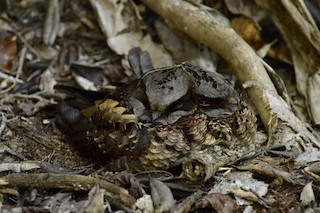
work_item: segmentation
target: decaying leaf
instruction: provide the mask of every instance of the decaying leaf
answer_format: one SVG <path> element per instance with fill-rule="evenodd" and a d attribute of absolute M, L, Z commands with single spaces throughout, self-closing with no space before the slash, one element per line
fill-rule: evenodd
<path fill-rule="evenodd" d="M 55 173 L 58 174 L 79 174 L 85 171 L 84 169 L 80 170 L 78 170 L 62 167 L 58 165 L 52 164 L 48 162 L 41 162 L 40 165 L 41 169 L 45 172 Z"/>
<path fill-rule="evenodd" d="M 65 193 L 60 192 L 60 193 L 55 194 L 46 198 L 42 203 L 42 206 L 47 209 L 53 212 L 57 212 L 61 211 L 62 212 L 68 210 L 77 210 L 77 207 L 79 207 L 73 199 L 72 201 L 72 195 L 71 193 L 63 192 Z"/>
<path fill-rule="evenodd" d="M 106 207 L 104 201 L 104 195 L 106 190 L 105 189 L 101 189 L 97 186 L 95 186 L 89 191 L 88 196 L 88 198 L 84 203 L 82 207 L 82 208 L 78 211 L 82 213 L 93 212 L 97 213 L 100 212 L 104 212 L 104 211 Z"/>
<path fill-rule="evenodd" d="M 49 0 L 25 1 L 13 0 L 4 2 L 0 7 L 0 94 L 0 121 L 0 168 L 2 172 L 0 209 L 5 212 L 110 212 L 115 211 L 138 212 L 204 212 L 208 211 L 225 212 L 241 211 L 246 212 L 283 212 L 294 211 L 317 212 L 320 175 L 320 142 L 312 128 L 318 131 L 318 125 L 313 126 L 306 124 L 310 118 L 305 116 L 300 121 L 290 103 L 298 104 L 303 111 L 307 111 L 304 103 L 297 101 L 297 93 L 290 93 L 297 87 L 305 97 L 315 124 L 319 124 L 320 117 L 319 104 L 320 100 L 319 31 L 305 8 L 302 0 L 257 1 L 263 5 L 272 4 L 271 10 L 284 39 L 278 34 L 267 41 L 277 41 L 276 45 L 260 43 L 259 32 L 273 31 L 274 25 L 265 27 L 261 19 L 271 21 L 270 16 L 264 8 L 258 7 L 253 0 L 233 0 L 215 1 L 219 7 L 211 7 L 213 1 L 167 0 L 111 0 L 69 1 Z M 170 66 L 174 63 L 188 61 L 212 72 L 219 62 L 218 72 L 234 70 L 241 84 L 245 86 L 252 101 L 256 106 L 265 128 L 259 123 L 258 131 L 253 133 L 268 132 L 270 147 L 257 149 L 251 143 L 239 149 L 229 150 L 223 140 L 221 146 L 228 159 L 217 157 L 221 149 L 217 148 L 207 153 L 196 152 L 178 159 L 168 171 L 148 171 L 137 173 L 122 172 L 111 175 L 100 161 L 94 161 L 88 149 L 89 159 L 79 155 L 66 136 L 57 131 L 54 122 L 56 103 L 64 97 L 60 90 L 52 90 L 55 83 L 72 86 L 78 82 L 81 88 L 104 91 L 96 92 L 101 99 L 120 85 L 131 81 L 132 77 L 126 61 L 128 52 L 134 46 L 149 51 L 156 67 Z M 247 41 L 253 41 L 253 46 L 257 45 L 268 63 L 283 72 L 285 77 L 290 74 L 290 89 L 288 94 L 282 81 L 233 30 L 229 21 L 239 28 L 243 27 L 242 36 Z M 196 175 L 192 183 L 181 174 L 181 163 Z M 237 155 L 241 155 L 240 166 L 224 168 L 215 172 L 219 166 L 232 165 Z M 319 5 L 310 9 L 319 24 Z M 72 175 L 81 171 L 64 168 L 86 167 L 85 175 Z M 77 112 L 69 110 L 69 120 L 78 116 Z M 213 52 L 217 52 L 231 67 L 220 61 Z M 27 172 L 39 168 L 49 174 Z M 75 88 L 67 93 L 79 98 Z M 295 80 L 291 74 L 293 64 L 296 74 Z M 72 127 L 81 128 L 86 124 L 79 124 Z M 243 152 L 250 150 L 249 154 L 242 157 Z M 280 143 L 281 147 L 275 148 L 274 143 Z M 305 0 L 306 4 L 311 2 L 315 4 L 313 0 Z M 101 172 L 109 176 L 100 177 Z M 92 133 L 98 129 L 92 126 Z M 194 142 L 188 137 L 188 144 Z M 284 79 L 288 89 L 288 80 Z M 123 149 L 126 156 L 128 149 Z M 75 135 L 82 139 L 83 135 Z"/>
<path fill-rule="evenodd" d="M 258 197 L 257 198 L 261 199 L 267 194 L 268 190 L 268 184 L 264 183 L 263 181 L 259 181 L 253 178 L 253 174 L 249 172 L 236 172 L 229 174 L 225 177 L 221 178 L 218 184 L 217 184 L 210 190 L 209 194 L 217 192 L 225 194 L 231 193 L 234 191 L 232 190 L 240 189 L 254 194 Z M 237 201 L 238 205 L 242 205 L 247 204 L 244 200 L 240 199 L 237 199 Z"/>
<path fill-rule="evenodd" d="M 14 35 L 0 28 L 0 67 L 10 70 L 12 68 L 13 64 L 13 60 L 16 59 L 17 55 L 17 37 Z"/>
<path fill-rule="evenodd" d="M 59 2 L 58 0 L 50 0 L 46 18 L 45 23 L 43 38 L 44 43 L 47 45 L 52 45 L 55 41 L 56 37 L 58 34 L 59 27 L 60 21 Z"/>
<path fill-rule="evenodd" d="M 288 182 L 293 183 L 293 180 L 294 176 L 289 173 L 285 171 L 275 167 L 274 165 L 277 164 L 276 160 L 274 160 L 271 162 L 272 164 L 269 163 L 267 157 L 266 160 L 260 159 L 255 159 L 244 165 L 238 167 L 239 169 L 248 170 L 252 172 L 270 177 L 277 178 L 279 177 Z M 280 164 L 280 163 L 281 162 L 277 163 Z"/>
<path fill-rule="evenodd" d="M 314 173 L 320 175 L 320 162 L 315 162 L 317 163 L 314 163 L 309 166 L 305 168 L 306 171 Z"/>
<path fill-rule="evenodd" d="M 257 50 L 257 49 L 261 48 L 263 42 L 261 37 L 260 36 L 260 30 L 257 24 L 252 20 L 246 17 L 238 17 L 240 18 L 235 18 L 231 20 L 231 23 L 236 32 L 252 47 Z"/>
<path fill-rule="evenodd" d="M 125 0 L 118 1 L 114 0 L 110 1 L 106 0 L 90 0 L 91 4 L 95 10 L 99 18 L 100 26 L 106 37 L 109 47 L 113 50 L 120 55 L 126 55 L 129 51 L 131 49 L 135 47 L 139 47 L 144 50 L 148 50 L 156 68 L 166 66 L 172 65 L 173 64 L 171 56 L 167 52 L 162 46 L 157 44 L 153 42 L 149 34 L 143 35 L 146 34 L 142 32 L 141 17 L 138 15 L 136 6 L 129 1 Z"/>
<path fill-rule="evenodd" d="M 205 196 L 204 196 L 200 202 L 196 203 L 196 209 L 203 209 L 201 208 L 210 209 L 214 209 L 216 212 L 221 213 L 229 213 L 240 212 L 240 208 L 237 204 L 230 196 L 219 193 L 210 193 Z"/>
<path fill-rule="evenodd" d="M 256 21 L 257 21 L 264 17 L 265 15 L 265 11 L 260 7 L 256 4 L 254 0 L 224 0 L 224 1 L 230 12 L 231 12 L 234 14 L 239 14 L 244 15 L 251 18 Z"/>
<path fill-rule="evenodd" d="M 49 92 L 53 93 L 54 89 L 53 89 L 57 82 L 54 77 L 54 73 L 53 75 L 54 70 L 53 70 L 49 68 L 49 69 L 46 70 L 41 76 L 39 87 L 40 89 L 41 90 L 45 92 Z"/>
<path fill-rule="evenodd" d="M 320 98 L 313 98 L 320 90 L 320 83 L 315 75 L 318 71 L 320 64 L 319 60 L 320 54 L 320 33 L 313 19 L 302 0 L 289 1 L 281 0 L 276 2 L 259 0 L 257 2 L 272 12 L 275 24 L 285 39 L 292 53 L 293 62 L 297 81 L 297 88 L 304 96 L 310 105 L 311 117 L 316 124 L 320 124 L 320 117 L 318 111 L 318 107 L 320 104 Z"/>
<path fill-rule="evenodd" d="M 216 71 L 217 58 L 216 54 L 207 47 L 203 45 L 196 42 L 186 35 L 182 33 L 178 33 L 162 22 L 157 20 L 155 23 L 155 28 L 164 46 L 171 54 L 175 63 L 180 63 L 184 61 L 188 61 L 194 64 L 207 71 L 214 72 Z"/>
<path fill-rule="evenodd" d="M 303 171 L 308 175 L 315 179 L 319 181 L 320 179 L 320 162 L 315 162 L 317 163 L 314 163 L 307 167 L 305 167 Z"/>
<path fill-rule="evenodd" d="M 58 64 L 59 70 L 64 71 L 69 70 L 70 65 L 75 62 L 79 59 L 79 49 L 77 45 L 72 43 L 70 44 L 64 45 L 60 51 L 59 55 Z"/>
<path fill-rule="evenodd" d="M 135 204 L 139 210 L 140 210 L 145 213 L 152 213 L 154 212 L 154 208 L 151 196 L 149 195 L 143 195 L 142 197 L 138 198 Z"/>
<path fill-rule="evenodd" d="M 139 182 L 136 177 L 132 174 L 127 172 L 128 171 L 122 171 L 112 176 L 113 183 L 124 188 L 128 190 L 131 195 L 136 198 L 138 198 L 142 196 L 143 194 L 143 190 Z"/>
<path fill-rule="evenodd" d="M 195 204 L 197 209 L 197 205 L 196 202 L 201 203 L 199 204 L 200 208 L 202 208 L 206 205 L 205 204 L 203 205 L 201 201 L 199 202 L 199 199 L 203 196 L 203 192 L 199 191 L 196 192 L 186 198 L 181 202 L 177 204 L 171 208 L 171 212 L 178 213 L 189 212 L 192 206 Z"/>
<path fill-rule="evenodd" d="M 300 196 L 301 204 L 302 206 L 306 206 L 308 205 L 313 201 L 315 201 L 315 197 L 312 187 L 312 182 L 308 182 L 310 183 L 306 184 L 302 191 Z"/>
<path fill-rule="evenodd" d="M 308 97 L 310 101 L 310 107 L 313 119 L 316 124 L 320 124 L 320 106 L 319 108 L 320 100 L 320 71 L 319 69 L 316 73 L 309 77 L 308 82 Z"/>
<path fill-rule="evenodd" d="M 312 142 L 315 146 L 320 147 L 320 143 L 316 136 L 309 131 L 305 123 L 302 122 L 293 112 L 285 101 L 280 97 L 276 95 L 271 90 L 265 89 L 263 92 L 263 98 L 265 103 L 268 103 L 267 107 L 270 111 L 272 115 L 272 118 L 268 124 L 269 137 L 273 134 L 272 133 L 278 132 L 279 134 L 273 139 L 273 143 L 277 143 L 289 145 L 290 144 L 295 144 L 299 139 L 301 137 L 307 141 Z M 256 82 L 249 81 L 242 85 L 244 88 L 253 87 L 262 87 Z M 288 126 L 291 130 L 287 129 Z M 287 133 L 283 133 L 284 130 Z M 279 123 L 278 119 L 281 121 Z"/>
<path fill-rule="evenodd" d="M 306 149 L 303 153 L 299 154 L 295 159 L 295 166 L 299 167 L 307 165 L 308 163 L 320 161 L 320 150 L 315 148 L 309 147 L 311 148 Z"/>
<path fill-rule="evenodd" d="M 39 96 L 32 96 L 28 97 L 28 95 L 24 96 L 23 95 L 19 97 L 19 95 L 18 94 L 15 98 L 15 95 L 13 95 L 9 97 L 11 97 L 11 101 L 16 101 L 19 103 L 17 107 L 24 114 L 28 116 L 30 116 L 34 115 L 42 109 L 47 106 L 52 104 L 52 102 L 50 100 L 43 98 Z"/>

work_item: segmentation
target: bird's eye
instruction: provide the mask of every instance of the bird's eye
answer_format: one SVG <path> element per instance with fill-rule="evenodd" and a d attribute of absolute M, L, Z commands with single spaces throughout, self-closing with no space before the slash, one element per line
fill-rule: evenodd
<path fill-rule="evenodd" d="M 178 110 L 183 107 L 184 104 L 183 101 L 179 101 L 179 102 L 175 104 L 172 108 L 172 109 L 177 110 Z"/>
<path fill-rule="evenodd" d="M 207 107 L 211 105 L 211 104 L 208 100 L 202 99 L 196 99 L 196 101 L 200 106 Z"/>
<path fill-rule="evenodd" d="M 212 102 L 212 100 L 208 98 L 201 96 L 194 96 L 194 100 L 198 103 L 197 104 L 203 107 L 207 107 L 211 106 Z"/>
<path fill-rule="evenodd" d="M 171 113 L 172 112 L 181 110 L 185 111 L 189 111 L 191 109 L 189 108 L 194 108 L 194 104 L 193 106 L 190 102 L 190 98 L 189 94 L 187 94 L 176 101 L 170 104 L 170 105 L 166 110 L 167 113 Z"/>
<path fill-rule="evenodd" d="M 197 95 L 199 96 L 193 96 L 193 98 L 197 104 L 201 107 L 205 107 L 205 108 L 209 107 L 214 109 L 226 107 L 224 106 L 227 104 L 225 99 L 219 98 L 210 98 Z"/>

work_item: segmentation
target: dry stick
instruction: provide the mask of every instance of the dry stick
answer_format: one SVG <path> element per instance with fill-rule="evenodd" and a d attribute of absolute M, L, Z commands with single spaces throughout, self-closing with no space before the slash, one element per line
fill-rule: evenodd
<path fill-rule="evenodd" d="M 44 189 L 55 188 L 83 191 L 89 191 L 93 187 L 98 184 L 101 188 L 106 189 L 106 195 L 111 198 L 117 200 L 122 203 L 131 208 L 133 208 L 135 204 L 135 198 L 130 195 L 128 191 L 118 186 L 108 182 L 102 180 L 98 180 L 95 178 L 82 175 L 66 174 L 39 173 L 41 174 L 11 174 L 0 178 L 0 186 L 12 187 L 25 188 L 40 188 Z"/>
<path fill-rule="evenodd" d="M 212 10 L 211 12 L 203 10 L 185 1 L 179 0 L 140 0 L 150 8 L 159 14 L 168 22 L 179 30 L 185 33 L 194 39 L 204 44 L 209 47 L 227 61 L 232 67 L 234 72 L 240 81 L 246 88 L 257 109 L 261 119 L 268 132 L 271 143 L 285 143 L 298 142 L 300 137 L 313 144 L 320 148 L 319 139 L 308 130 L 303 122 L 296 117 L 289 107 L 278 94 L 260 59 L 249 45 L 230 27 L 226 18 L 218 12 Z"/>
<path fill-rule="evenodd" d="M 262 99 L 263 89 L 268 89 L 277 96 L 278 95 L 275 88 L 259 58 L 253 50 L 232 28 L 227 25 L 222 23 L 221 19 L 225 19 L 222 15 L 210 13 L 199 8 L 187 2 L 179 0 L 163 0 L 159 1 L 155 0 L 140 0 L 150 8 L 159 14 L 168 22 L 181 31 L 187 34 L 194 39 L 204 44 L 209 47 L 223 58 L 230 64 L 242 84 L 248 81 L 255 81 L 260 83 L 260 87 L 248 88 L 248 92 L 255 104 L 261 118 L 267 130 L 271 132 L 270 125 L 272 117 L 270 110 L 266 108 L 267 103 Z"/>

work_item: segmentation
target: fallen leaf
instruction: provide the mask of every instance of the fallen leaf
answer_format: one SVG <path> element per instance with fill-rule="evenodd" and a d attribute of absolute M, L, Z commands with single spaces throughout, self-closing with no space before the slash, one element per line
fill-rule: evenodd
<path fill-rule="evenodd" d="M 175 204 L 175 200 L 172 193 L 170 189 L 166 184 L 159 180 L 151 178 L 150 180 L 150 184 L 151 194 L 155 209 L 155 212 L 162 212 L 169 211 L 174 204 Z"/>
<path fill-rule="evenodd" d="M 257 50 L 258 49 L 262 47 L 263 43 L 263 42 L 260 36 L 260 29 L 259 29 L 257 24 L 251 19 L 246 17 L 239 17 L 231 20 L 231 23 L 235 31 L 252 47 Z"/>
<path fill-rule="evenodd" d="M 313 162 L 320 161 L 320 150 L 316 148 L 308 147 L 304 152 L 300 154 L 294 159 L 295 163 L 295 166 L 298 167 L 304 166 L 311 162 Z"/>
<path fill-rule="evenodd" d="M 319 175 L 320 175 L 320 162 L 315 162 L 317 163 L 314 163 L 309 166 L 305 168 L 305 171 Z"/>
<path fill-rule="evenodd" d="M 230 193 L 233 189 L 238 188 L 240 188 L 244 190 L 253 192 L 255 194 L 260 197 L 262 197 L 266 195 L 268 191 L 268 184 L 262 181 L 257 180 L 253 178 L 253 173 L 249 172 L 233 172 L 222 178 L 218 184 L 217 184 L 213 187 L 212 188 L 209 193 L 219 192 L 220 193 L 226 194 Z"/>
<path fill-rule="evenodd" d="M 230 196 L 219 193 L 210 193 L 205 196 L 204 196 L 200 202 L 196 203 L 196 209 L 204 209 L 202 208 L 208 209 L 206 208 L 213 209 L 219 213 L 227 213 L 240 212 L 240 208 L 237 204 Z"/>
<path fill-rule="evenodd" d="M 260 159 L 255 159 L 246 164 L 238 167 L 238 169 L 244 170 L 248 170 L 254 173 L 255 173 L 270 177 L 277 178 L 279 177 L 288 182 L 293 183 L 293 176 L 289 173 L 280 169 L 276 168 L 275 167 L 273 163 L 272 165 L 267 162 Z"/>
<path fill-rule="evenodd" d="M 17 41 L 16 36 L 3 30 L 2 31 L 0 27 L 0 67 L 9 70 L 11 69 L 13 64 L 13 60 L 15 60 L 17 56 Z"/>
<path fill-rule="evenodd" d="M 150 195 L 145 195 L 137 199 L 136 203 L 135 204 L 139 210 L 140 210 L 145 213 L 153 213 L 154 211 L 154 209 L 152 199 Z"/>
<path fill-rule="evenodd" d="M 129 173 L 126 171 L 122 171 L 112 176 L 112 182 L 117 185 L 122 187 L 128 190 L 130 194 L 136 198 L 140 198 L 143 194 L 143 190 L 138 180 L 133 174 Z"/>
<path fill-rule="evenodd" d="M 119 55 L 126 55 L 129 51 L 131 49 L 135 47 L 139 47 L 143 50 L 147 50 L 149 53 L 154 64 L 153 64 L 155 68 L 173 65 L 172 59 L 170 55 L 162 46 L 153 42 L 150 35 L 142 31 L 142 26 L 140 26 L 141 21 L 139 21 L 141 18 L 137 11 L 136 5 L 126 0 L 118 1 L 114 0 L 110 1 L 102 0 L 90 0 L 91 4 L 95 10 L 98 15 L 98 18 L 100 22 L 100 26 L 102 30 L 105 34 L 109 47 Z"/>
<path fill-rule="evenodd" d="M 316 73 L 309 77 L 308 82 L 308 96 L 311 112 L 314 123 L 319 125 L 320 123 L 320 107 L 319 109 L 320 101 L 320 71 L 319 69 Z"/>
<path fill-rule="evenodd" d="M 313 201 L 315 201 L 315 197 L 312 187 L 312 182 L 309 182 L 309 183 L 305 185 L 302 191 L 300 196 L 301 204 L 302 206 L 306 206 L 310 204 Z"/>
<path fill-rule="evenodd" d="M 47 14 L 45 21 L 44 27 L 43 42 L 47 45 L 52 45 L 55 41 L 56 38 L 58 34 L 60 21 L 60 14 L 59 1 L 57 0 L 50 0 L 49 2 Z"/>
<path fill-rule="evenodd" d="M 49 68 L 41 74 L 39 86 L 40 90 L 46 92 L 53 93 L 54 91 L 54 87 L 57 83 L 57 82 L 54 77 L 54 70 L 53 70 Z"/>
<path fill-rule="evenodd" d="M 224 0 L 225 3 L 231 13 L 236 14 L 241 14 L 251 18 L 257 21 L 261 20 L 265 15 L 265 11 L 258 5 L 256 4 L 254 0 Z"/>
<path fill-rule="evenodd" d="M 94 213 L 105 212 L 105 209 L 106 207 L 104 203 L 104 195 L 106 190 L 105 189 L 101 189 L 97 186 L 94 186 L 90 191 L 88 194 L 88 198 L 84 203 L 82 207 L 79 211 L 81 213 L 85 213 L 90 212 Z"/>

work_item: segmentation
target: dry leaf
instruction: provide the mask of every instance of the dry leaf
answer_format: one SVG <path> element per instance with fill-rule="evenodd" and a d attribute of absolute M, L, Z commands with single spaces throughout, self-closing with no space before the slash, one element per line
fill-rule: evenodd
<path fill-rule="evenodd" d="M 227 195 L 226 195 L 219 193 L 210 193 L 208 194 L 202 198 L 202 200 L 196 204 L 196 209 L 206 208 L 213 209 L 217 212 L 220 213 L 227 213 L 240 212 L 240 208 L 234 200 Z"/>
<path fill-rule="evenodd" d="M 52 68 L 49 68 L 41 74 L 39 86 L 40 90 L 46 92 L 53 93 L 54 91 L 54 87 L 57 83 L 57 81 L 56 81 L 53 73 Z"/>
<path fill-rule="evenodd" d="M 216 54 L 204 45 L 197 42 L 186 35 L 182 33 L 177 33 L 165 24 L 160 21 L 156 21 L 155 26 L 157 33 L 160 38 L 162 43 L 166 49 L 170 52 L 174 60 L 174 63 L 180 63 L 184 61 L 188 61 L 193 64 L 198 66 L 203 69 L 210 72 L 216 72 L 216 66 L 218 58 Z"/>
<path fill-rule="evenodd" d="M 173 207 L 171 209 L 171 213 L 178 213 L 189 212 L 192 206 L 203 196 L 203 192 L 202 191 L 198 191 L 194 193 L 186 198 L 181 202 L 177 204 Z M 199 205 L 202 206 L 202 204 Z"/>
<path fill-rule="evenodd" d="M 122 171 L 112 176 L 113 183 L 124 188 L 128 190 L 131 195 L 136 198 L 140 198 L 143 194 L 143 190 L 138 180 L 133 174 L 129 173 L 126 171 Z"/>
<path fill-rule="evenodd" d="M 154 211 L 154 209 L 152 199 L 150 195 L 145 195 L 140 198 L 138 199 L 137 200 L 135 204 L 139 210 L 140 210 L 144 213 L 153 213 Z"/>
<path fill-rule="evenodd" d="M 155 209 L 155 212 L 162 212 L 169 211 L 171 208 L 175 203 L 175 201 L 172 193 L 170 189 L 166 184 L 159 180 L 151 178 L 150 180 L 150 184 L 151 194 Z"/>
<path fill-rule="evenodd" d="M 249 172 L 235 172 L 229 174 L 225 177 L 222 178 L 218 184 L 215 184 L 209 193 L 219 192 L 220 193 L 227 194 L 231 192 L 231 191 L 235 189 L 239 189 L 239 188 L 247 191 L 248 192 L 252 192 L 260 198 L 266 195 L 268 191 L 268 184 L 264 183 L 263 181 L 259 181 L 253 178 L 253 174 Z M 240 200 L 236 200 L 239 205 L 243 205 L 245 203 L 244 202 Z"/>
<path fill-rule="evenodd" d="M 295 159 L 295 166 L 298 167 L 304 166 L 311 162 L 313 162 L 320 161 L 320 151 L 319 149 L 310 147 L 311 148 L 306 149 L 303 153 L 299 154 Z"/>
<path fill-rule="evenodd" d="M 248 170 L 252 172 L 270 177 L 277 178 L 279 177 L 288 182 L 293 183 L 293 176 L 289 173 L 285 171 L 275 168 L 276 167 L 272 166 L 276 164 L 272 164 L 272 165 L 265 161 L 259 159 L 255 159 L 245 165 L 239 166 L 238 169 L 244 170 Z"/>
<path fill-rule="evenodd" d="M 313 119 L 315 123 L 316 124 L 320 124 L 320 106 L 319 108 L 320 100 L 320 70 L 318 71 L 308 79 L 308 96 L 310 103 L 310 107 Z"/>
<path fill-rule="evenodd" d="M 312 187 L 312 182 L 308 182 L 310 183 L 306 184 L 302 191 L 300 196 L 301 204 L 302 206 L 306 206 L 308 205 L 313 201 L 315 201 L 315 197 Z"/>
<path fill-rule="evenodd" d="M 317 163 L 314 163 L 309 166 L 305 168 L 305 171 L 309 173 L 313 173 L 317 175 L 320 175 L 320 162 L 315 162 Z"/>
<path fill-rule="evenodd" d="M 260 7 L 256 4 L 254 0 L 224 0 L 224 1 L 226 4 L 231 13 L 236 14 L 241 14 L 251 18 L 257 21 L 261 20 L 265 15 L 265 11 Z"/>
<path fill-rule="evenodd" d="M 17 43 L 16 36 L 12 34 L 0 29 L 0 67 L 10 70 L 12 67 L 13 60 L 16 59 L 17 55 Z"/>
<path fill-rule="evenodd" d="M 85 202 L 82 207 L 79 211 L 81 213 L 97 213 L 104 212 L 106 207 L 104 203 L 104 195 L 106 190 L 105 189 L 101 189 L 97 186 L 94 186 L 90 191 L 88 194 L 88 198 Z"/>
<path fill-rule="evenodd" d="M 318 111 L 318 107 L 320 104 L 320 98 L 312 98 L 315 96 L 319 97 L 320 85 L 319 80 L 315 79 L 320 65 L 319 59 L 320 55 L 320 33 L 312 17 L 306 7 L 304 1 L 300 0 L 292 1 L 281 0 L 276 2 L 272 1 L 266 1 L 258 0 L 257 3 L 262 5 L 273 13 L 274 23 L 282 34 L 291 51 L 296 77 L 297 87 L 299 91 L 306 99 L 310 106 L 308 106 L 311 113 L 310 115 L 316 124 L 320 124 L 320 117 Z"/>
<path fill-rule="evenodd" d="M 249 18 L 245 17 L 238 17 L 240 18 L 235 18 L 231 20 L 231 23 L 234 29 L 249 45 L 256 50 L 262 47 L 263 42 L 260 36 L 260 30 L 255 22 Z"/>
<path fill-rule="evenodd" d="M 153 42 L 150 35 L 142 32 L 141 26 L 136 23 L 140 23 L 140 18 L 136 11 L 138 11 L 136 5 L 132 4 L 125 0 L 119 1 L 114 0 L 110 1 L 104 0 L 90 0 L 91 4 L 96 11 L 100 22 L 100 26 L 102 30 L 105 34 L 109 47 L 119 55 L 126 55 L 129 51 L 131 49 L 135 47 L 139 47 L 143 50 L 147 50 L 149 52 L 155 68 L 173 65 L 173 62 L 171 57 L 168 53 L 162 46 Z"/>
<path fill-rule="evenodd" d="M 49 6 L 44 26 L 43 41 L 46 45 L 52 45 L 55 41 L 56 37 L 58 34 L 60 21 L 59 2 L 58 0 L 50 0 L 49 2 Z"/>

